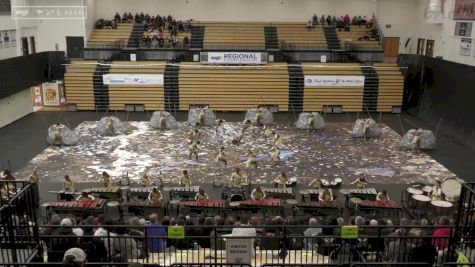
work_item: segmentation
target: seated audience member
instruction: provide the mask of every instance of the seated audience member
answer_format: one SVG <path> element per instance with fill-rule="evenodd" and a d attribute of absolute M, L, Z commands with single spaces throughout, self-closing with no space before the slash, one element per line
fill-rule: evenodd
<path fill-rule="evenodd" d="M 317 236 L 321 234 L 322 232 L 322 228 L 320 228 L 314 227 L 318 225 L 318 220 L 313 217 L 309 219 L 308 224 L 310 227 L 303 232 L 305 239 L 304 245 L 305 249 L 309 250 L 313 250 L 316 249 L 317 240 Z"/>
<path fill-rule="evenodd" d="M 131 12 L 130 11 L 127 17 L 127 21 L 130 23 L 134 21 L 134 18 Z"/>
<path fill-rule="evenodd" d="M 315 13 L 314 16 L 312 18 L 312 25 L 314 26 L 318 24 L 318 17 Z"/>
<path fill-rule="evenodd" d="M 431 239 L 427 237 L 423 237 L 422 240 L 419 245 L 413 248 L 411 252 L 410 261 L 413 262 L 424 262 L 429 264 L 429 266 L 433 266 L 436 260 L 437 254 L 438 256 L 437 250 L 431 243 Z"/>
<path fill-rule="evenodd" d="M 113 255 L 113 261 L 120 262 L 127 262 L 131 260 L 136 259 L 138 255 L 137 244 L 134 238 L 130 236 L 126 233 L 126 228 L 122 227 L 118 227 L 116 230 L 116 237 L 112 241 L 112 245 L 114 253 Z"/>
<path fill-rule="evenodd" d="M 432 237 L 432 245 L 434 245 L 439 251 L 444 250 L 448 247 L 450 234 L 451 234 L 451 228 L 443 228 L 449 226 L 450 222 L 450 219 L 446 216 L 441 216 L 438 222 L 438 225 L 442 227 L 436 229 L 433 234 Z"/>
<path fill-rule="evenodd" d="M 325 25 L 326 20 L 324 15 L 322 15 L 320 19 L 320 23 L 322 26 L 326 26 Z"/>
<path fill-rule="evenodd" d="M 313 26 L 312 21 L 310 20 L 308 20 L 307 25 L 307 30 L 310 31 L 311 31 L 311 30 Z"/>
<path fill-rule="evenodd" d="M 189 40 L 188 36 L 185 36 L 183 39 L 183 48 L 185 48 L 185 49 L 189 47 Z"/>
<path fill-rule="evenodd" d="M 62 262 L 62 266 L 75 267 L 81 267 L 85 266 L 86 260 L 86 253 L 80 248 L 75 247 L 69 249 L 64 253 Z"/>
<path fill-rule="evenodd" d="M 60 227 L 55 229 L 51 235 L 54 237 L 51 237 L 47 246 L 48 248 L 48 262 L 61 262 L 62 258 L 64 254 L 67 250 L 76 246 L 78 241 L 77 237 L 72 230 L 73 230 L 72 225 L 73 225 L 72 220 L 68 218 L 61 219 Z"/>
<path fill-rule="evenodd" d="M 121 22 L 123 23 L 127 22 L 128 16 L 126 12 L 123 13 L 125 14 L 123 14 Z"/>
<path fill-rule="evenodd" d="M 332 24 L 332 19 L 330 15 L 328 15 L 326 19 L 326 22 L 328 26 L 331 26 Z"/>
<path fill-rule="evenodd" d="M 163 252 L 165 248 L 165 239 L 167 235 L 167 233 L 166 229 L 159 221 L 158 215 L 154 213 L 155 214 L 151 214 L 149 218 L 150 224 L 147 224 L 146 232 L 146 236 L 148 236 L 148 248 L 150 253 Z"/>
<path fill-rule="evenodd" d="M 114 21 L 117 23 L 120 23 L 121 22 L 121 18 L 118 12 L 117 11 L 114 17 Z"/>

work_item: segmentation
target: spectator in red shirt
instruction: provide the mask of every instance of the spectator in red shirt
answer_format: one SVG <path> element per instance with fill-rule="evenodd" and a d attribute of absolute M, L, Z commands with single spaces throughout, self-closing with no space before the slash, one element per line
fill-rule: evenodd
<path fill-rule="evenodd" d="M 445 250 L 448 246 L 449 242 L 449 238 L 451 234 L 452 228 L 450 228 L 446 227 L 450 225 L 450 219 L 446 216 L 441 216 L 438 224 L 442 227 L 435 230 L 432 236 L 432 245 L 436 247 L 439 250 Z"/>

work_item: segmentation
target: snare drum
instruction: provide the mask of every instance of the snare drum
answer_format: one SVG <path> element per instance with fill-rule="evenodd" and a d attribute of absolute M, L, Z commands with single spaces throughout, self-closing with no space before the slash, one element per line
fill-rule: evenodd
<path fill-rule="evenodd" d="M 411 199 L 411 203 L 412 207 L 417 209 L 421 211 L 427 211 L 429 207 L 429 204 L 431 200 L 429 197 L 421 194 L 417 194 L 419 195 L 412 195 Z"/>
<path fill-rule="evenodd" d="M 442 182 L 441 186 L 441 190 L 442 192 L 445 196 L 446 201 L 454 202 L 455 201 L 459 198 L 462 186 L 460 182 L 455 178 L 448 178 Z"/>
<path fill-rule="evenodd" d="M 436 201 L 431 201 L 434 216 L 438 217 L 443 216 L 448 216 L 451 214 L 451 210 L 453 206 L 453 204 L 447 201 L 438 200 Z"/>
<path fill-rule="evenodd" d="M 355 205 L 361 204 L 362 200 L 360 198 L 354 197 L 350 199 L 350 202 L 354 204 Z"/>
<path fill-rule="evenodd" d="M 342 180 L 341 178 L 337 178 L 335 179 L 331 182 L 331 184 L 332 186 L 337 187 L 341 185 L 342 181 Z"/>
<path fill-rule="evenodd" d="M 418 189 L 412 188 L 413 187 L 409 188 L 408 187 L 407 191 L 411 196 L 414 195 L 422 195 L 423 193 L 423 191 Z"/>

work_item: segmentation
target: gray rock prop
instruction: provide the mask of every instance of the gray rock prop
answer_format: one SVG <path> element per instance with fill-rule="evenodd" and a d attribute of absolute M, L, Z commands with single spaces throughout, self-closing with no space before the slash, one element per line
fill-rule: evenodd
<path fill-rule="evenodd" d="M 201 126 L 212 126 L 216 125 L 216 116 L 214 112 L 211 109 L 207 108 L 201 109 L 203 108 L 191 108 L 188 115 L 188 123 L 191 125 L 195 125 L 198 121 L 199 123 L 199 117 L 201 110 L 205 110 L 205 114 L 204 123 L 205 124 Z"/>
<path fill-rule="evenodd" d="M 298 129 L 309 129 L 308 124 L 308 121 L 309 117 L 313 116 L 314 120 L 313 125 L 313 127 L 309 128 L 312 129 L 321 130 L 325 128 L 325 122 L 322 116 L 317 112 L 307 113 L 309 112 L 302 112 L 304 113 L 300 113 L 299 117 L 295 125 Z"/>
<path fill-rule="evenodd" d="M 364 123 L 366 119 L 358 119 L 355 123 L 354 125 L 351 133 L 352 137 L 359 138 L 363 138 L 364 136 Z M 380 137 L 382 133 L 381 129 L 380 129 L 378 124 L 372 119 L 369 119 L 369 128 L 370 126 L 369 133 L 369 137 L 374 138 Z"/>
<path fill-rule="evenodd" d="M 422 130 L 422 133 L 420 137 L 420 145 L 419 149 L 422 150 L 431 150 L 436 148 L 436 140 L 435 136 L 433 132 L 429 130 Z M 412 150 L 413 148 L 412 142 L 414 137 L 417 130 L 415 129 L 410 129 L 412 130 L 407 131 L 405 135 L 403 137 L 401 141 L 400 147 L 404 150 Z"/>
<path fill-rule="evenodd" d="M 150 124 L 152 128 L 158 129 L 163 130 L 172 130 L 178 128 L 178 125 L 176 120 L 169 112 L 163 111 L 155 111 L 152 116 L 150 120 Z M 161 129 L 160 121 L 160 117 L 162 113 L 165 120 L 165 128 Z"/>
<path fill-rule="evenodd" d="M 113 136 L 127 134 L 131 131 L 130 130 L 127 122 L 122 122 L 122 121 L 116 117 L 112 116 L 108 116 L 108 117 L 105 117 L 101 118 L 97 125 L 96 130 L 98 135 L 103 136 Z M 109 117 L 110 119 L 112 123 L 112 128 L 108 128 Z"/>
<path fill-rule="evenodd" d="M 273 118 L 273 114 L 266 108 L 259 108 L 259 109 L 261 112 L 261 123 L 264 125 L 274 124 Z M 248 109 L 245 116 L 244 121 L 244 122 L 249 119 L 254 126 L 256 123 L 256 113 L 257 109 Z"/>
<path fill-rule="evenodd" d="M 53 145 L 63 145 L 70 146 L 78 144 L 79 140 L 78 136 L 71 130 L 67 127 L 66 126 L 61 124 L 57 125 L 56 124 L 49 127 L 48 130 L 47 140 L 48 144 Z M 59 137 L 55 138 L 55 136 L 58 132 Z"/>

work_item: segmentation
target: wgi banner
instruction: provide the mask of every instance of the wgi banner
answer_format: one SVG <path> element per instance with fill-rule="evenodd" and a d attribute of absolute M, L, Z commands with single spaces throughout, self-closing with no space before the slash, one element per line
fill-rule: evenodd
<path fill-rule="evenodd" d="M 261 53 L 238 52 L 208 52 L 208 58 L 207 63 L 210 64 L 259 64 L 263 63 L 261 60 Z"/>
<path fill-rule="evenodd" d="M 104 74 L 103 77 L 103 84 L 110 85 L 164 85 L 164 74 Z"/>
<path fill-rule="evenodd" d="M 305 86 L 312 87 L 364 87 L 365 77 L 363 76 L 338 76 L 316 75 L 306 75 L 304 79 L 305 79 Z"/>

